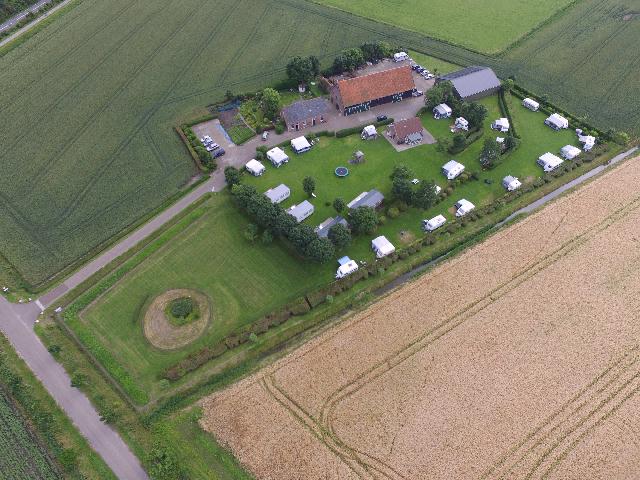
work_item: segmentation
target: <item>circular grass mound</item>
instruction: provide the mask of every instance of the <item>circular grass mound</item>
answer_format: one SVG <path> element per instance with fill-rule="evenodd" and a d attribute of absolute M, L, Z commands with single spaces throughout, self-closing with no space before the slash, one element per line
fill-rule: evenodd
<path fill-rule="evenodd" d="M 191 343 L 201 336 L 209 324 L 210 318 L 210 306 L 208 298 L 203 294 L 194 290 L 182 289 L 176 289 L 164 292 L 155 298 L 150 304 L 143 317 L 143 332 L 148 341 L 157 348 L 164 350 L 171 350 L 181 348 Z"/>

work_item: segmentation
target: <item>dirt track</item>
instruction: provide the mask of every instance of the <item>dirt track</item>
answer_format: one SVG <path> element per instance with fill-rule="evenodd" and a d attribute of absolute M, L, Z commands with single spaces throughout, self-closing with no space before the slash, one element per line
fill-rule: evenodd
<path fill-rule="evenodd" d="M 250 378 L 206 399 L 203 426 L 231 448 L 244 464 L 260 479 L 438 478 L 636 478 L 640 468 L 640 395 L 640 352 L 637 348 L 640 328 L 640 162 L 636 158 L 413 282 Z"/>

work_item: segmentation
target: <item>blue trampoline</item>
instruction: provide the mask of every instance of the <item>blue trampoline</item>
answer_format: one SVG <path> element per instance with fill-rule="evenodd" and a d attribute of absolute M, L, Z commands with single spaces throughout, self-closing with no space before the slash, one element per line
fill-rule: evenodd
<path fill-rule="evenodd" d="M 335 175 L 339 177 L 344 177 L 348 176 L 349 172 L 348 168 L 344 167 L 340 166 L 342 167 L 337 167 L 335 170 Z"/>

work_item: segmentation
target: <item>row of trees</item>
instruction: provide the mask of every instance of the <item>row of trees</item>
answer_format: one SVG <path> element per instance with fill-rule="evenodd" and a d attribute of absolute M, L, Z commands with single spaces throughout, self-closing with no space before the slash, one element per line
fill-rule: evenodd
<path fill-rule="evenodd" d="M 356 48 L 350 48 L 343 51 L 335 58 L 332 69 L 333 73 L 351 72 L 364 65 L 368 62 L 377 62 L 385 58 L 391 57 L 395 51 L 389 42 L 381 41 L 375 42 L 367 42 Z"/>
<path fill-rule="evenodd" d="M 432 207 L 438 200 L 438 196 L 436 186 L 433 181 L 422 180 L 415 189 L 412 181 L 414 174 L 409 168 L 403 165 L 395 166 L 391 175 L 392 183 L 392 191 L 395 197 L 409 205 L 412 205 L 418 208 L 425 209 Z"/>
<path fill-rule="evenodd" d="M 252 186 L 240 184 L 235 184 L 231 189 L 237 203 L 253 218 L 259 226 L 269 231 L 273 237 L 279 237 L 286 238 L 301 256 L 320 263 L 327 262 L 335 256 L 335 247 L 329 239 L 318 237 L 310 225 L 298 224 L 294 217 L 285 212 L 283 208 L 273 203 L 264 195 L 260 193 Z"/>

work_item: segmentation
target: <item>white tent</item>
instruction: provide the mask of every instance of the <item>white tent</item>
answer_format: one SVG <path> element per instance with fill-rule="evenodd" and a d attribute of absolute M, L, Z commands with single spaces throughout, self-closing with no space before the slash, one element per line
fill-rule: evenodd
<path fill-rule="evenodd" d="M 281 184 L 276 187 L 272 188 L 265 192 L 265 196 L 267 196 L 272 203 L 279 203 L 287 199 L 290 195 L 290 190 L 285 184 Z"/>
<path fill-rule="evenodd" d="M 545 120 L 545 124 L 556 130 L 565 129 L 569 127 L 569 123 L 567 119 L 556 113 L 554 113 Z"/>
<path fill-rule="evenodd" d="M 254 159 L 251 159 L 245 166 L 246 170 L 251 174 L 254 176 L 260 176 L 264 173 L 266 169 L 262 163 Z"/>
<path fill-rule="evenodd" d="M 378 138 L 377 137 L 377 131 L 374 125 L 369 125 L 364 127 L 363 132 L 362 130 L 361 138 L 365 140 Z"/>
<path fill-rule="evenodd" d="M 551 172 L 563 163 L 562 159 L 551 153 L 548 152 L 539 157 L 537 162 L 543 169 L 546 172 Z"/>
<path fill-rule="evenodd" d="M 455 121 L 455 128 L 458 129 L 467 131 L 469 127 L 469 124 L 467 120 L 463 117 L 457 117 Z"/>
<path fill-rule="evenodd" d="M 475 209 L 475 205 L 469 201 L 465 199 L 462 199 L 455 203 L 456 211 L 455 215 L 458 217 L 464 216 L 465 215 L 474 209 Z"/>
<path fill-rule="evenodd" d="M 491 126 L 492 129 L 497 130 L 503 133 L 508 131 L 510 127 L 510 123 L 508 119 L 506 118 L 499 118 L 492 123 Z"/>
<path fill-rule="evenodd" d="M 358 263 L 354 260 L 350 260 L 345 263 L 340 265 L 338 269 L 335 277 L 338 279 L 343 278 L 349 275 L 358 270 Z"/>
<path fill-rule="evenodd" d="M 395 248 L 388 239 L 384 236 L 380 236 L 372 240 L 372 248 L 375 253 L 377 258 L 382 258 L 394 252 Z"/>
<path fill-rule="evenodd" d="M 517 189 L 522 185 L 518 178 L 510 175 L 507 176 L 502 179 L 502 183 L 503 187 L 509 191 L 513 191 Z"/>
<path fill-rule="evenodd" d="M 443 164 L 442 170 L 443 174 L 447 177 L 448 180 L 453 180 L 463 172 L 465 168 L 464 165 L 454 160 L 451 160 L 444 165 Z"/>
<path fill-rule="evenodd" d="M 435 230 L 440 227 L 446 223 L 446 218 L 442 215 L 438 215 L 428 220 L 423 220 L 423 230 L 431 232 Z"/>
<path fill-rule="evenodd" d="M 436 106 L 433 110 L 434 117 L 435 119 L 450 118 L 452 114 L 452 110 L 448 105 L 443 103 Z"/>
<path fill-rule="evenodd" d="M 409 59 L 409 57 L 407 53 L 405 52 L 399 52 L 394 54 L 394 58 L 393 56 L 395 62 L 400 62 Z"/>
<path fill-rule="evenodd" d="M 524 98 L 522 104 L 523 106 L 533 111 L 537 111 L 539 108 L 539 103 L 530 98 Z"/>
<path fill-rule="evenodd" d="M 298 154 L 306 152 L 311 149 L 311 145 L 304 136 L 300 136 L 291 140 L 291 146 L 294 151 Z"/>
<path fill-rule="evenodd" d="M 596 138 L 593 136 L 584 136 L 580 134 L 579 133 L 578 138 L 579 142 L 583 144 L 583 148 L 585 152 L 589 151 L 594 147 L 596 142 Z"/>
<path fill-rule="evenodd" d="M 283 164 L 288 162 L 289 158 L 283 150 L 279 147 L 275 147 L 267 152 L 267 157 L 276 168 L 280 167 Z"/>
<path fill-rule="evenodd" d="M 562 157 L 568 160 L 571 160 L 575 158 L 579 155 L 580 155 L 581 151 L 580 149 L 574 146 L 570 145 L 567 145 L 561 148 L 560 152 Z"/>

